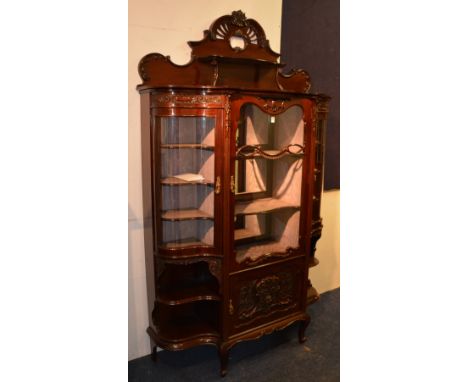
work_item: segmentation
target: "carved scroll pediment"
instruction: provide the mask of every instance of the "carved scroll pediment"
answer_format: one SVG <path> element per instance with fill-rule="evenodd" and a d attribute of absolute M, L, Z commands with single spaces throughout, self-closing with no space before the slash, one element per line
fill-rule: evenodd
<path fill-rule="evenodd" d="M 142 58 L 139 64 L 138 70 L 143 82 L 137 89 L 141 91 L 149 88 L 164 87 L 183 87 L 240 88 L 246 90 L 262 90 L 283 92 L 308 93 L 311 87 L 309 74 L 302 70 L 295 70 L 283 75 L 281 68 L 285 65 L 278 62 L 280 55 L 271 49 L 263 29 L 257 21 L 246 17 L 243 11 L 238 10 L 229 15 L 222 16 L 213 22 L 209 29 L 204 31 L 204 38 L 199 41 L 191 41 L 187 43 L 191 48 L 191 61 L 184 65 L 178 65 L 172 62 L 169 56 L 165 56 L 158 53 L 151 53 Z M 232 38 L 242 39 L 242 47 L 232 45 Z"/>

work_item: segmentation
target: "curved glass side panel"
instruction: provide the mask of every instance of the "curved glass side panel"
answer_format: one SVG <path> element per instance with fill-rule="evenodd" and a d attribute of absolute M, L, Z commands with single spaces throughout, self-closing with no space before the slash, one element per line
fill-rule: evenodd
<path fill-rule="evenodd" d="M 168 248 L 179 248 L 197 245 L 213 245 L 214 215 L 214 147 L 215 121 L 214 117 L 181 117 L 157 117 L 157 124 L 160 128 L 160 180 L 161 204 L 160 209 L 162 224 L 162 234 L 161 245 Z"/>
<path fill-rule="evenodd" d="M 295 106 L 276 116 L 271 116 L 252 104 L 245 104 L 241 110 L 241 118 L 236 135 L 236 157 L 235 178 L 236 188 L 234 216 L 235 222 L 234 242 L 237 262 L 255 262 L 263 256 L 275 253 L 282 253 L 299 246 L 300 211 L 302 182 L 302 168 L 304 152 L 304 129 L 302 108 Z"/>

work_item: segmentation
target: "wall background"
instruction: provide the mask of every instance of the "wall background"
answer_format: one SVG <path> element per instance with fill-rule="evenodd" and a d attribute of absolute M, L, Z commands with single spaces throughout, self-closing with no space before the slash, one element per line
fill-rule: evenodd
<path fill-rule="evenodd" d="M 285 70 L 292 68 L 302 68 L 309 72 L 312 82 L 312 89 L 314 93 L 324 93 L 332 97 L 328 119 L 326 138 L 324 185 L 325 190 L 340 189 L 340 53 L 340 0 L 283 0 L 282 23 L 282 53 L 281 61 L 287 64 Z"/>
<path fill-rule="evenodd" d="M 139 60 L 148 53 L 155 52 L 171 56 L 172 61 L 178 64 L 186 64 L 190 59 L 190 50 L 186 42 L 201 40 L 204 32 L 217 17 L 239 9 L 245 12 L 247 17 L 255 19 L 262 25 L 274 51 L 280 52 L 282 0 L 276 0 L 225 0 L 221 2 L 216 0 L 200 0 L 196 2 L 188 0 L 173 1 L 169 0 L 129 0 L 128 59 L 129 72 L 128 79 L 129 124 L 128 137 L 128 188 L 128 310 L 128 360 L 150 354 L 150 344 L 146 329 L 148 325 L 148 314 L 144 256 L 143 225 L 144 221 L 141 192 L 141 177 L 140 112 L 139 95 L 135 88 L 140 82 L 137 70 Z M 321 292 L 339 287 L 339 190 L 324 194 L 322 212 L 324 227 L 322 237 L 317 246 L 317 255 L 321 263 L 311 271 L 313 285 Z"/>

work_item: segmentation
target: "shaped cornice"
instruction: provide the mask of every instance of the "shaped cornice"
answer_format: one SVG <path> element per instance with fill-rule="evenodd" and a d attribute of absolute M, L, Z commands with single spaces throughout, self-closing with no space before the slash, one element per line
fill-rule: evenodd
<path fill-rule="evenodd" d="M 309 93 L 311 89 L 311 82 L 308 73 L 303 70 L 294 70 L 284 74 L 280 70 L 285 65 L 278 62 L 280 55 L 271 49 L 262 27 L 257 21 L 247 18 L 241 10 L 222 16 L 213 22 L 209 29 L 204 31 L 204 38 L 199 41 L 192 41 L 187 43 L 192 48 L 191 61 L 184 65 L 178 65 L 172 62 L 169 57 L 158 53 L 151 53 L 142 58 L 138 67 L 139 74 L 143 82 L 136 88 L 140 91 L 158 88 L 231 89 L 302 93 Z M 230 44 L 232 38 L 242 39 L 243 47 L 234 47 Z"/>

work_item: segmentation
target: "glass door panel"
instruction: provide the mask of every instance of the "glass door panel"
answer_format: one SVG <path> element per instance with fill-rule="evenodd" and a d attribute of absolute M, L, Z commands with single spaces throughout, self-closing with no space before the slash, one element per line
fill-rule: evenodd
<path fill-rule="evenodd" d="M 157 117 L 160 128 L 161 217 L 162 221 L 162 245 L 169 248 L 178 248 L 196 245 L 204 245 L 213 246 L 214 240 L 213 232 L 214 228 L 214 172 L 215 117 L 186 117 Z"/>
<path fill-rule="evenodd" d="M 300 211 L 302 182 L 302 168 L 304 152 L 304 132 L 302 107 L 294 106 L 276 116 L 271 116 L 252 104 L 246 104 L 241 109 L 241 117 L 236 138 L 235 182 L 236 186 L 234 217 L 234 245 L 237 262 L 254 261 L 267 254 L 285 252 L 290 248 L 299 248 Z"/>

